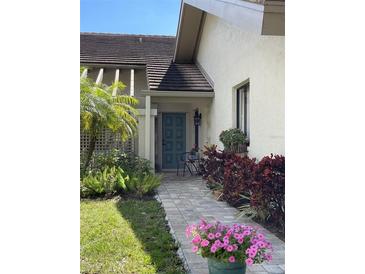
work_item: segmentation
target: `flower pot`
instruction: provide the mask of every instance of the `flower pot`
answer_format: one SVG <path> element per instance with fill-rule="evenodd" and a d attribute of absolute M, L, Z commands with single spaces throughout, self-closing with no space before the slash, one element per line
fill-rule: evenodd
<path fill-rule="evenodd" d="M 223 262 L 210 258 L 208 258 L 208 264 L 209 274 L 245 274 L 246 272 L 246 266 L 244 263 L 236 262 L 235 263 Z"/>

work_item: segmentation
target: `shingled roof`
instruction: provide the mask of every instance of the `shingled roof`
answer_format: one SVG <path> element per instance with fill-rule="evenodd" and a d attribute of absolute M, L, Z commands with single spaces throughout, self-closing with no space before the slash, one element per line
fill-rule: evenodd
<path fill-rule="evenodd" d="M 150 90 L 181 91 L 213 91 L 213 89 L 195 64 L 181 64 L 173 63 L 173 58 L 176 40 L 175 37 L 169 36 L 130 35 L 120 34 L 87 33 L 80 33 L 80 62 L 83 64 L 99 64 L 132 65 L 146 65 L 147 79 Z"/>

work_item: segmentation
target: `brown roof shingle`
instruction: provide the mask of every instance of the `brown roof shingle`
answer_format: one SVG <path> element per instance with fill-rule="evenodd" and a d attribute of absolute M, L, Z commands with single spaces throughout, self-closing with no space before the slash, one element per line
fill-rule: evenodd
<path fill-rule="evenodd" d="M 90 63 L 109 64 L 146 65 L 148 85 L 150 90 L 189 91 L 214 91 L 195 64 L 178 64 L 172 62 L 175 46 L 176 37 L 166 36 L 132 35 L 118 34 L 89 33 L 80 33 L 80 62 L 84 64 Z"/>

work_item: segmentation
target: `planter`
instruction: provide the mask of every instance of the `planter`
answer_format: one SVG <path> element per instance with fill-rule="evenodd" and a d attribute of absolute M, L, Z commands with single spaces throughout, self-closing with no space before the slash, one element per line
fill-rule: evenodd
<path fill-rule="evenodd" d="M 209 274 L 245 274 L 246 272 L 246 264 L 237 262 L 233 263 L 225 262 L 221 262 L 211 258 L 208 258 L 208 264 Z"/>

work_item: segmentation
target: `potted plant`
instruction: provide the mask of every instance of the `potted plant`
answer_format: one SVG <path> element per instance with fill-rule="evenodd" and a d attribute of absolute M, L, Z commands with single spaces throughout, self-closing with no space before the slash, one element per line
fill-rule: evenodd
<path fill-rule="evenodd" d="M 224 147 L 225 150 L 228 151 L 236 153 L 247 153 L 247 149 L 248 139 L 246 135 L 239 129 L 237 128 L 232 128 L 234 129 L 223 130 L 219 136 L 220 141 L 223 143 Z"/>
<path fill-rule="evenodd" d="M 246 265 L 250 266 L 255 263 L 260 263 L 272 260 L 272 244 L 266 240 L 264 235 L 252 227 L 241 224 L 225 225 L 218 222 L 211 224 L 202 219 L 199 224 L 188 225 L 186 229 L 186 237 L 192 237 L 192 251 L 208 259 L 209 274 L 244 274 L 246 271 Z"/>

